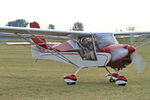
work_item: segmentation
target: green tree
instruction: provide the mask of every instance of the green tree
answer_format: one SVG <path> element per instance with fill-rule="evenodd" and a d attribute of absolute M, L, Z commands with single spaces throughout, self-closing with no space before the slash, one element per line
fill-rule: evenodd
<path fill-rule="evenodd" d="M 27 27 L 28 23 L 26 20 L 22 19 L 16 19 L 18 20 L 11 21 L 6 24 L 6 26 L 21 27 Z"/>
<path fill-rule="evenodd" d="M 48 27 L 48 29 L 55 29 L 55 25 L 51 24 L 49 24 Z"/>
<path fill-rule="evenodd" d="M 75 25 L 72 27 L 72 30 L 77 31 L 84 31 L 84 27 L 82 23 L 81 22 L 77 22 L 73 24 Z"/>

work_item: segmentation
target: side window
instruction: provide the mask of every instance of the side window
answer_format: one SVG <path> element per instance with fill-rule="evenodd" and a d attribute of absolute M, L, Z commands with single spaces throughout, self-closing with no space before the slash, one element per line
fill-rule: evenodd
<path fill-rule="evenodd" d="M 78 43 L 80 50 L 79 48 L 79 53 L 82 59 L 85 60 L 97 60 L 97 59 L 94 47 L 93 40 L 91 37 L 83 37 L 79 39 L 79 43 Z"/>

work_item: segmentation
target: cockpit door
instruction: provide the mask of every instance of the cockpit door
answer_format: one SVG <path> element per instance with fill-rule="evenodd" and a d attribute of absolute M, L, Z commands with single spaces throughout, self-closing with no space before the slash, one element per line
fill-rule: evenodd
<path fill-rule="evenodd" d="M 98 60 L 97 59 L 96 53 L 96 49 L 95 45 L 94 38 L 93 36 L 89 37 L 82 37 L 79 39 L 79 43 L 78 44 L 80 49 L 79 52 L 80 55 L 83 60 L 94 61 Z"/>

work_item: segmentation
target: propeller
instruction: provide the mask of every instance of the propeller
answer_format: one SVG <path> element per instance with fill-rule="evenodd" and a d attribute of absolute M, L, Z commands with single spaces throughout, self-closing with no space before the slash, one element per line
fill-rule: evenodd
<path fill-rule="evenodd" d="M 143 72 L 145 68 L 145 64 L 141 56 L 138 54 L 134 52 L 131 56 L 131 58 L 135 66 L 138 73 L 139 73 Z"/>
<path fill-rule="evenodd" d="M 145 68 L 145 64 L 143 58 L 136 52 L 134 52 L 131 56 L 131 58 L 138 73 L 139 73 L 143 72 Z M 146 37 L 143 38 L 142 36 L 142 40 L 139 36 L 139 38 L 134 37 L 134 35 L 132 34 L 130 34 L 130 44 L 134 46 L 135 47 L 136 47 L 136 49 L 142 46 L 143 46 L 143 44 L 139 46 L 139 43 L 139 42 L 138 43 L 137 45 L 137 43 L 137 42 L 134 41 L 138 41 L 144 40 L 145 38 Z M 135 46 L 138 45 L 138 46 L 139 47 Z"/>
<path fill-rule="evenodd" d="M 140 55 L 135 52 L 133 54 L 132 52 L 131 58 L 133 62 L 138 73 L 139 73 L 143 72 L 145 68 L 145 64 L 143 59 Z M 112 61 L 118 60 L 126 56 L 126 54 L 127 56 L 129 52 L 128 49 L 122 48 L 118 48 L 120 49 L 117 48 L 115 49 L 113 49 L 111 53 L 112 53 Z"/>

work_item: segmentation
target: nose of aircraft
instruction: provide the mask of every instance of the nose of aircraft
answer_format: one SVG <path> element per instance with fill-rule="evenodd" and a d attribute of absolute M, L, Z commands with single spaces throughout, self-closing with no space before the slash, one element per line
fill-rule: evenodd
<path fill-rule="evenodd" d="M 132 46 L 127 45 L 127 46 L 124 47 L 129 50 L 127 51 L 130 53 L 136 52 L 135 51 L 136 49 Z"/>
<path fill-rule="evenodd" d="M 132 62 L 131 56 L 135 51 L 136 50 L 133 46 L 127 45 L 120 45 L 120 47 L 118 46 L 120 48 L 114 49 L 113 50 L 111 53 L 112 54 L 112 58 L 111 62 L 107 65 L 110 66 L 113 68 L 116 68 L 121 69 L 126 67 L 126 66 Z"/>
<path fill-rule="evenodd" d="M 119 46 L 121 47 L 117 46 L 119 47 L 115 49 L 111 49 L 112 51 L 111 50 L 112 57 L 112 61 L 116 61 L 121 59 L 127 56 L 127 55 L 130 56 L 131 56 L 132 53 L 135 52 L 135 48 L 133 46 L 127 45 L 123 45 L 125 46 Z"/>

